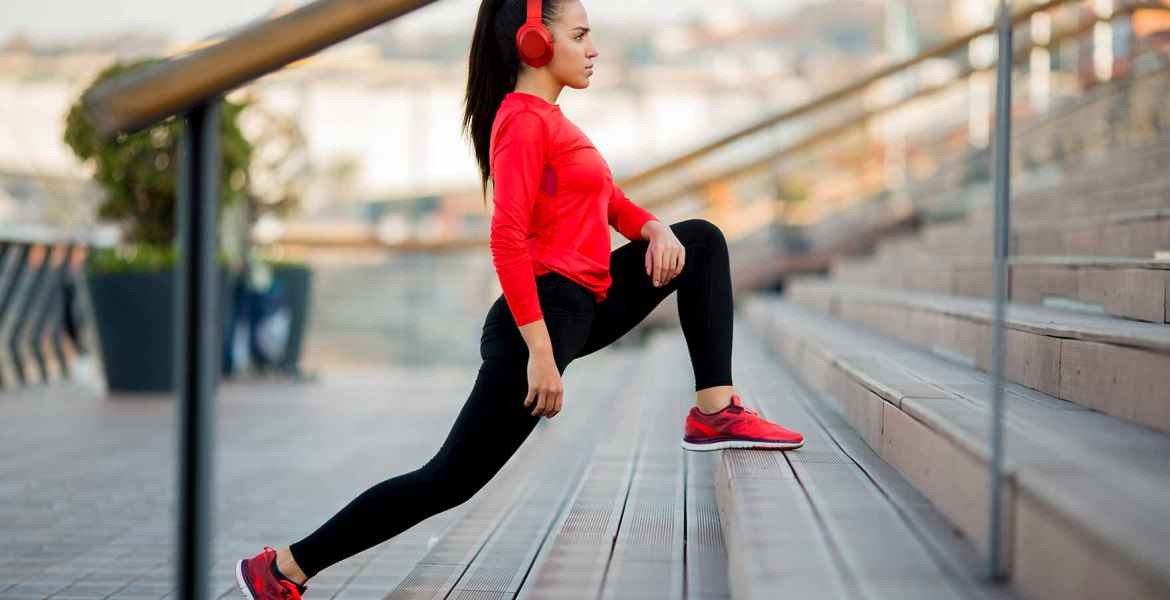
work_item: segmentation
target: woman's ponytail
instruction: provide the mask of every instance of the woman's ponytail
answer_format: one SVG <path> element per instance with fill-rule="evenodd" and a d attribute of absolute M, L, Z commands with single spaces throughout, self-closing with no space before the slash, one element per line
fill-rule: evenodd
<path fill-rule="evenodd" d="M 464 104 L 463 131 L 473 144 L 481 176 L 481 190 L 486 207 L 487 182 L 490 177 L 490 135 L 497 111 L 505 96 L 514 90 L 521 65 L 515 42 L 516 32 L 526 19 L 526 0 L 482 0 L 478 14 L 470 50 L 466 93 Z M 556 16 L 557 0 L 544 0 L 541 19 L 548 27 Z"/>

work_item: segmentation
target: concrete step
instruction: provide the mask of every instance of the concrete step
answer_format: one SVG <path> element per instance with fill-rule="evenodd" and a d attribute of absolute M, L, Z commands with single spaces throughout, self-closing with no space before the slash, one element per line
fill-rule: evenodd
<path fill-rule="evenodd" d="M 1072 163 L 1066 166 L 1058 183 L 1020 192 L 1012 196 L 1013 222 L 1040 220 L 1057 215 L 1064 217 L 1097 215 L 1126 210 L 1150 207 L 1142 205 L 1143 197 L 1156 196 L 1164 201 L 1170 191 L 1170 178 L 1164 167 L 1170 157 L 1170 141 L 1165 139 L 1138 147 L 1114 150 L 1106 160 Z M 977 208 L 971 215 L 989 222 L 993 216 L 991 198 L 987 198 L 987 203 Z"/>
<path fill-rule="evenodd" d="M 1069 165 L 1056 184 L 1014 193 L 1011 205 L 1013 223 L 1030 223 L 1050 221 L 1054 218 L 1069 218 L 1101 215 L 1167 206 L 1170 201 L 1170 175 L 1164 167 L 1170 159 L 1170 143 L 1161 142 L 1154 145 L 1133 149 L 1125 153 L 1119 153 L 1109 161 Z M 985 201 L 973 207 L 970 216 L 972 222 L 991 223 L 994 215 L 993 199 L 989 194 Z"/>
<path fill-rule="evenodd" d="M 460 519 L 448 529 L 386 598 L 513 597 L 523 586 L 549 532 L 581 476 L 607 442 L 606 432 L 617 423 L 613 416 L 618 405 L 618 388 L 644 366 L 644 353 L 637 351 L 604 351 L 574 362 L 564 373 L 566 409 L 553 420 L 543 420 L 513 458 L 471 502 Z M 611 376 L 603 378 L 589 376 L 592 371 L 608 372 Z"/>
<path fill-rule="evenodd" d="M 690 546 L 687 518 L 688 494 L 712 485 L 710 480 L 688 482 L 685 458 L 678 445 L 681 436 L 683 405 L 693 402 L 694 391 L 683 381 L 673 381 L 673 373 L 662 360 L 666 339 L 650 337 L 643 366 L 622 381 L 622 390 L 614 394 L 619 401 L 608 416 L 591 424 L 603 435 L 587 469 L 577 479 L 531 570 L 519 598 L 659 598 L 682 597 L 684 586 L 693 578 L 701 580 L 709 598 L 726 597 L 726 561 L 713 544 L 721 543 L 722 535 L 717 529 L 695 543 L 705 547 L 696 553 L 694 566 L 683 561 Z M 712 510 L 709 491 L 706 500 L 695 500 L 696 505 Z"/>
<path fill-rule="evenodd" d="M 1005 517 L 1002 541 L 1012 587 L 1026 597 L 1097 600 L 1104 597 L 1161 598 L 1170 596 L 1170 555 L 1164 551 L 1170 528 L 1170 436 L 1010 383 L 1005 389 L 1007 478 L 1002 499 Z M 774 297 L 753 297 L 744 304 L 752 329 L 766 336 L 803 384 L 832 399 L 851 427 L 869 446 L 920 490 L 954 525 L 987 553 L 988 449 L 990 378 L 981 372 Z"/>
<path fill-rule="evenodd" d="M 1075 255 L 1153 258 L 1156 252 L 1170 250 L 1170 207 L 1164 204 L 1159 208 L 1113 213 L 1107 215 L 1066 219 L 1054 218 L 1042 223 L 1010 225 L 1009 253 L 1013 255 Z M 904 240 L 897 245 L 900 252 L 910 251 L 941 255 L 988 257 L 994 254 L 994 232 L 990 223 L 982 224 L 961 220 L 929 225 L 920 232 L 917 243 Z"/>
<path fill-rule="evenodd" d="M 1015 303 L 1040 304 L 1057 300 L 1071 300 L 1084 310 L 1137 320 L 1158 323 L 1170 322 L 1170 262 L 1119 257 L 1037 256 L 1011 256 L 1008 261 L 1009 281 L 1009 299 Z M 898 259 L 870 257 L 840 261 L 833 266 L 832 277 L 837 282 L 886 288 L 985 298 L 994 297 L 994 263 L 990 258 L 946 257 L 908 253 Z"/>
<path fill-rule="evenodd" d="M 1109 187 L 1092 190 L 1064 184 L 1040 197 L 1030 197 L 1024 193 L 1012 199 L 1012 224 L 1028 225 L 1041 224 L 1057 219 L 1072 219 L 1160 208 L 1170 205 L 1170 175 L 1164 170 L 1164 162 L 1170 159 L 1167 155 L 1162 165 L 1152 166 L 1149 172 L 1115 182 Z M 973 224 L 992 224 L 994 217 L 994 210 L 989 198 L 988 203 L 972 210 L 967 219 Z"/>
<path fill-rule="evenodd" d="M 796 451 L 718 450 L 715 468 L 720 515 L 729 555 L 731 589 L 735 598 L 773 599 L 782 595 L 809 598 L 1011 598 L 1006 590 L 980 582 L 977 553 L 971 543 L 956 536 L 944 517 L 843 423 L 841 416 L 813 394 L 807 393 L 766 349 L 763 339 L 750 323 L 738 323 L 734 343 L 734 379 L 739 392 L 766 417 L 804 432 L 807 445 Z M 671 363 L 687 360 L 684 341 L 679 335 Z"/>
<path fill-rule="evenodd" d="M 1014 255 L 1069 255 L 1114 256 L 1152 258 L 1157 252 L 1170 250 L 1170 208 L 1164 205 L 1160 208 L 1117 213 L 1112 213 L 1103 217 L 1087 217 L 1027 226 L 1012 227 L 1010 253 Z"/>
<path fill-rule="evenodd" d="M 1059 398 L 1165 432 L 1170 430 L 1170 334 L 1170 328 L 1163 324 L 1141 323 L 1118 318 L 1011 303 L 1006 311 L 1006 379 Z M 808 280 L 790 284 L 789 291 L 794 302 L 963 362 L 986 372 L 991 370 L 991 333 L 994 309 L 992 301 L 900 290 L 892 290 Z"/>

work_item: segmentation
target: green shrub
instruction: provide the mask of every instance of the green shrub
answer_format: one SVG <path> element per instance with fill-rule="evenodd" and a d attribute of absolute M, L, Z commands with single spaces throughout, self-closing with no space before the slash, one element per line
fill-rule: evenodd
<path fill-rule="evenodd" d="M 93 165 L 95 181 L 108 193 L 98 210 L 99 218 L 118 222 L 122 228 L 124 241 L 135 249 L 121 253 L 121 257 L 134 256 L 129 262 L 113 258 L 118 253 L 99 253 L 103 257 L 94 263 L 108 266 L 118 264 L 147 268 L 151 265 L 173 264 L 173 247 L 176 243 L 176 177 L 178 141 L 185 128 L 183 119 L 171 117 L 151 127 L 107 141 L 98 137 L 95 126 L 79 98 L 68 112 L 64 140 L 80 159 Z M 222 162 L 219 199 L 221 206 L 231 205 L 248 192 L 248 168 L 253 152 L 252 146 L 237 127 L 237 116 L 249 105 L 222 99 L 220 106 L 220 123 Z M 159 59 L 149 59 L 126 64 L 115 64 L 102 71 L 86 91 L 109 79 L 157 63 Z M 151 251 L 146 246 L 161 247 Z"/>

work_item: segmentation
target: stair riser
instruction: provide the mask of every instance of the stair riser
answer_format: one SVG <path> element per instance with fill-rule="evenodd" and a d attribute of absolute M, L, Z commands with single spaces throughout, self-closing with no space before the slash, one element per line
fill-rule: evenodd
<path fill-rule="evenodd" d="M 1009 267 L 1009 300 L 1020 303 L 1040 304 L 1048 297 L 1069 299 L 1101 307 L 1105 314 L 1155 323 L 1170 322 L 1170 269 L 1076 268 L 1056 266 L 1021 265 Z M 992 299 L 994 295 L 994 272 L 992 266 L 939 266 L 942 261 L 936 261 L 934 269 L 924 261 L 907 264 L 906 259 L 899 262 L 877 261 L 840 267 L 834 270 L 834 280 L 893 289 L 899 289 Z"/>
<path fill-rule="evenodd" d="M 1165 598 L 1165 589 L 1147 580 L 1143 576 L 1117 557 L 1101 551 L 1096 541 L 1084 535 L 1076 526 L 1054 515 L 1040 503 L 1025 493 L 1017 497 L 1014 513 L 1016 555 L 1014 561 L 1013 586 L 1028 598 L 1046 599 L 1050 598 L 1094 600 L 1105 598 Z"/>
<path fill-rule="evenodd" d="M 1106 314 L 1157 323 L 1167 322 L 1167 290 L 1170 286 L 1170 271 L 1149 269 L 1111 269 L 1020 266 L 1010 268 L 1010 295 L 1013 302 L 1041 304 L 1045 297 L 1071 298 L 1082 302 L 1101 306 Z M 987 298 L 993 297 L 993 286 L 986 285 L 973 289 L 956 291 L 969 295 Z M 991 268 L 986 268 L 981 275 L 982 280 L 992 280 Z"/>
<path fill-rule="evenodd" d="M 1011 210 L 1011 221 L 1013 225 L 1050 223 L 1054 218 L 1063 219 L 1104 216 L 1115 213 L 1170 207 L 1170 182 L 1165 179 L 1164 167 L 1159 166 L 1156 173 L 1135 176 L 1134 181 L 1143 182 L 1139 185 L 1118 189 L 1105 190 L 1095 193 L 1074 189 L 1039 199 L 1020 199 L 1014 201 Z M 967 219 L 972 226 L 990 226 L 994 219 L 994 212 L 988 205 L 974 208 Z"/>
<path fill-rule="evenodd" d="M 1152 258 L 1157 251 L 1170 250 L 1170 219 L 1152 219 L 1144 221 L 1074 226 L 1065 226 L 1059 229 L 1050 229 L 1023 231 L 1013 229 L 1008 251 L 1013 255 L 1043 255 L 1052 256 L 1069 255 Z M 967 224 L 960 225 L 948 225 L 943 230 L 941 225 L 930 226 L 918 245 L 904 244 L 895 251 L 878 253 L 882 255 L 904 256 L 905 251 L 934 255 L 985 257 L 994 257 L 993 232 L 989 229 L 983 231 Z"/>
<path fill-rule="evenodd" d="M 1170 219 L 1157 219 L 1143 222 L 1101 225 L 1056 232 L 1047 231 L 1013 234 L 1014 254 L 1041 255 L 1072 255 L 1138 257 L 1153 257 L 1157 251 L 1170 249 Z"/>
<path fill-rule="evenodd" d="M 1166 392 L 1170 387 L 1170 355 L 1103 343 L 1052 337 L 1009 328 L 1005 333 L 1005 378 L 1009 381 L 1133 422 L 1170 433 L 1170 399 Z M 991 372 L 991 325 L 936 313 L 897 306 L 863 302 L 815 293 L 808 294 L 795 285 L 791 291 L 793 300 L 802 305 L 869 328 L 885 335 L 952 358 L 960 357 L 979 370 Z"/>

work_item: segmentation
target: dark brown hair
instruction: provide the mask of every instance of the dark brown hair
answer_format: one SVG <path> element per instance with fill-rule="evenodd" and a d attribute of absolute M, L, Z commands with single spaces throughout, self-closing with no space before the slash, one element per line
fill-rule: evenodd
<path fill-rule="evenodd" d="M 521 64 L 515 41 L 515 34 L 526 19 L 526 0 L 483 0 L 479 9 L 470 51 L 466 93 L 464 104 L 463 131 L 473 144 L 481 176 L 481 190 L 486 207 L 487 183 L 490 176 L 490 138 L 495 116 L 505 95 L 514 90 Z M 560 15 L 560 0 L 543 0 L 541 19 L 547 29 Z"/>

